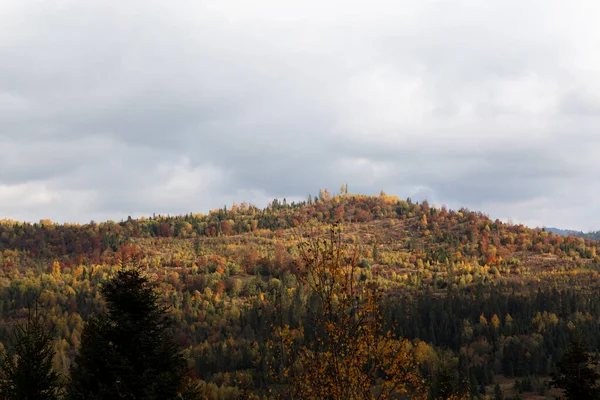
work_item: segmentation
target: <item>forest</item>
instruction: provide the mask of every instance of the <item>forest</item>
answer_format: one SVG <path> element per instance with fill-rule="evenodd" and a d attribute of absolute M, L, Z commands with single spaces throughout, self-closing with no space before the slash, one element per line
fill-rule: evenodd
<path fill-rule="evenodd" d="M 581 237 L 585 239 L 600 240 L 600 231 L 585 232 L 581 231 L 569 230 L 562 229 L 551 227 L 546 228 L 546 230 L 560 235 L 566 236 L 570 236 Z"/>
<path fill-rule="evenodd" d="M 197 398 L 211 399 L 328 398 L 456 398 L 554 398 L 566 393 L 559 386 L 575 348 L 593 364 L 600 345 L 600 242 L 490 219 L 486 214 L 465 209 L 452 210 L 381 193 L 375 196 L 350 194 L 343 188 L 337 195 L 325 190 L 301 203 L 275 199 L 264 209 L 244 203 L 201 214 L 163 216 L 84 224 L 57 224 L 47 219 L 33 224 L 10 220 L 0 220 L 0 338 L 2 352 L 10 349 L 11 338 L 34 304 L 52 331 L 52 368 L 68 381 L 85 342 L 86 325 L 107 311 L 107 289 L 120 272 L 134 267 L 153 286 L 157 302 L 172 322 L 172 337 L 186 366 L 187 382 L 193 382 Z M 343 355 L 335 366 L 345 381 L 321 382 L 320 377 L 340 347 Z M 354 397 L 334 389 L 361 381 L 355 388 Z M 377 344 L 375 354 L 359 346 L 347 347 L 349 342 Z M 382 395 L 388 383 L 391 395 Z"/>

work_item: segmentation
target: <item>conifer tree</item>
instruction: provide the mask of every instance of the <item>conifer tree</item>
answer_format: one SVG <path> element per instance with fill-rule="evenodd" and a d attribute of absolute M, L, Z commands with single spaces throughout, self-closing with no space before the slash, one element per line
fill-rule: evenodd
<path fill-rule="evenodd" d="M 3 356 L 0 371 L 0 398 L 8 400 L 50 400 L 57 399 L 61 388 L 60 375 L 52 368 L 52 360 L 55 353 L 53 331 L 47 328 L 44 318 L 38 312 L 36 303 L 35 310 L 29 309 L 26 324 L 16 324 L 7 350 Z"/>
<path fill-rule="evenodd" d="M 550 385 L 564 390 L 565 399 L 600 399 L 600 387 L 597 382 L 600 376 L 596 371 L 598 360 L 587 352 L 581 339 L 578 335 L 571 344 L 569 350 L 557 365 L 559 372 L 554 374 Z"/>
<path fill-rule="evenodd" d="M 434 385 L 432 389 L 433 398 L 440 399 L 447 399 L 451 397 L 456 391 L 454 385 L 455 379 L 454 375 L 455 371 L 447 360 L 440 365 L 438 369 L 437 378 Z"/>
<path fill-rule="evenodd" d="M 504 398 L 503 392 L 499 384 L 497 382 L 494 388 L 494 399 L 497 400 L 503 400 Z"/>
<path fill-rule="evenodd" d="M 179 352 L 172 331 L 172 322 L 163 306 L 159 305 L 157 295 L 146 278 L 136 269 L 120 270 L 114 278 L 103 284 L 101 292 L 106 302 L 107 313 L 90 317 L 82 333 L 81 345 L 74 365 L 71 369 L 71 382 L 68 393 L 70 399 L 111 399 L 164 400 L 177 398 L 186 372 L 186 361 Z"/>

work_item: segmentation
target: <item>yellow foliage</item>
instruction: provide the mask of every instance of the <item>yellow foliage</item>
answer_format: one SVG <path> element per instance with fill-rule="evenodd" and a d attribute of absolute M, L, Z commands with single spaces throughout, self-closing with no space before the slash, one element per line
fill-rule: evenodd
<path fill-rule="evenodd" d="M 285 388 L 275 396 L 279 398 L 348 400 L 361 399 L 391 399 L 406 394 L 415 399 L 425 399 L 427 391 L 423 378 L 418 373 L 418 361 L 413 346 L 406 340 L 394 338 L 390 331 L 384 331 L 379 308 L 380 292 L 374 282 L 361 282 L 358 278 L 357 261 L 358 251 L 350 252 L 344 247 L 339 229 L 333 228 L 328 239 L 314 239 L 300 243 L 301 264 L 297 272 L 297 278 L 319 298 L 321 307 L 311 324 L 303 329 L 321 330 L 314 340 L 298 347 L 298 337 L 306 337 L 314 335 L 295 335 L 288 325 L 275 329 L 275 339 L 269 342 L 269 347 L 281 365 L 280 370 L 275 372 L 271 363 L 273 377 Z M 421 359 L 426 355 L 424 344 L 420 348 Z"/>
<path fill-rule="evenodd" d="M 494 327 L 494 328 L 498 329 L 500 325 L 500 321 L 499 317 L 495 314 L 492 316 L 491 323 Z"/>
<path fill-rule="evenodd" d="M 486 318 L 483 313 L 482 313 L 479 318 L 479 320 L 480 324 L 485 325 L 489 324 L 488 323 L 487 319 Z"/>

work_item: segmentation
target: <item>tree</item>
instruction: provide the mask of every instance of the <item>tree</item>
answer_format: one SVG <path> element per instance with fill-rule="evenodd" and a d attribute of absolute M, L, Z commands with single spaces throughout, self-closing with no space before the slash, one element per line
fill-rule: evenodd
<path fill-rule="evenodd" d="M 596 357 L 589 354 L 586 350 L 580 337 L 578 335 L 571 344 L 568 351 L 560 362 L 557 363 L 558 373 L 553 374 L 550 385 L 564 390 L 565 399 L 596 399 L 600 398 L 600 388 L 597 383 L 600 376 L 596 371 L 598 361 Z"/>
<path fill-rule="evenodd" d="M 52 360 L 55 354 L 54 343 L 54 331 L 47 328 L 44 318 L 38 313 L 36 302 L 35 310 L 29 309 L 26 324 L 16 324 L 10 341 L 8 350 L 3 356 L 1 367 L 0 392 L 0 397 L 7 400 L 49 400 L 58 398 L 61 388 L 61 376 L 52 368 Z"/>
<path fill-rule="evenodd" d="M 494 388 L 494 400 L 502 400 L 504 399 L 504 395 L 502 390 L 499 384 L 497 382 Z"/>
<path fill-rule="evenodd" d="M 448 361 L 444 360 L 438 368 L 437 375 L 435 382 L 432 389 L 433 398 L 440 399 L 447 399 L 454 395 L 456 391 L 455 384 L 455 369 Z"/>
<path fill-rule="evenodd" d="M 448 359 L 447 357 L 443 357 L 439 360 L 439 364 L 437 367 L 437 371 L 434 377 L 432 377 L 429 397 L 430 399 L 451 400 L 464 400 L 472 398 L 466 389 L 461 393 L 460 385 L 458 385 L 460 377 L 459 370 L 456 359 Z"/>
<path fill-rule="evenodd" d="M 173 399 L 177 397 L 186 373 L 186 361 L 178 350 L 178 346 L 173 337 L 172 322 L 164 306 L 159 305 L 157 295 L 146 278 L 136 269 L 121 270 L 111 279 L 102 285 L 101 292 L 106 302 L 106 313 L 90 317 L 82 332 L 81 345 L 71 370 L 71 382 L 68 389 L 69 399 L 141 399 L 154 400 Z"/>
<path fill-rule="evenodd" d="M 333 226 L 327 239 L 317 238 L 301 241 L 299 247 L 300 259 L 296 269 L 296 277 L 309 291 L 308 296 L 316 307 L 309 307 L 309 316 L 301 334 L 287 325 L 279 327 L 270 346 L 279 365 L 274 376 L 284 389 L 278 394 L 280 398 L 347 400 L 359 399 L 426 398 L 427 391 L 422 378 L 419 374 L 411 343 L 406 340 L 395 339 L 389 330 L 384 330 L 379 306 L 382 294 L 373 282 L 360 281 L 357 263 L 358 251 L 350 252 L 344 245 L 339 227 Z"/>

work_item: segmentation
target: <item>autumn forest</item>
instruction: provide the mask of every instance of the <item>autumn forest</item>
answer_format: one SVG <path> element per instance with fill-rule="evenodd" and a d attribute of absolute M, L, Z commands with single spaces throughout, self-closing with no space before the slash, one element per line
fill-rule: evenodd
<path fill-rule="evenodd" d="M 131 323 L 120 315 L 122 304 L 151 304 L 145 324 L 130 326 L 144 338 L 155 337 L 148 352 L 172 363 L 170 369 L 180 371 L 173 398 L 224 399 L 448 399 L 552 398 L 573 393 L 569 373 L 575 358 L 590 372 L 590 396 L 596 396 L 595 355 L 600 347 L 600 241 L 491 220 L 486 214 L 466 209 L 452 210 L 381 193 L 375 196 L 349 194 L 344 186 L 337 195 L 324 190 L 302 202 L 272 201 L 264 210 L 244 203 L 201 214 L 163 216 L 84 224 L 57 224 L 45 219 L 35 224 L 0 220 L 0 340 L 5 365 L 8 357 L 18 363 L 14 340 L 35 309 L 51 338 L 51 368 L 59 382 L 49 398 L 76 398 L 84 382 L 116 382 L 125 386 L 124 376 L 98 378 L 84 359 L 106 351 L 85 347 L 100 340 L 102 332 Z M 165 398 L 158 396 L 121 396 L 125 398 Z M 138 289 L 141 297 L 126 297 Z M 133 367 L 128 373 L 143 373 Z M 1 379 L 8 379 L 5 367 Z"/>

